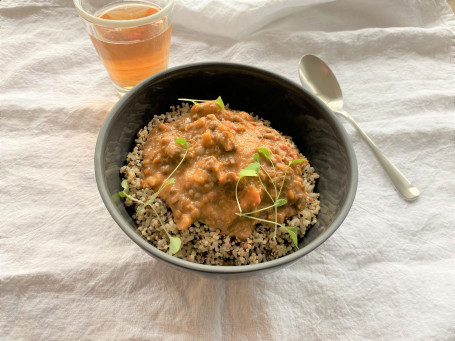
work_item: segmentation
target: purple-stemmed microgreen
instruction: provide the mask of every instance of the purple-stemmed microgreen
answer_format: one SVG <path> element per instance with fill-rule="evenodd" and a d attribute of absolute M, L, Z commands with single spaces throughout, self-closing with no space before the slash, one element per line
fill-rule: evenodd
<path fill-rule="evenodd" d="M 166 228 L 164 223 L 155 208 L 153 204 L 156 199 L 163 189 L 170 185 L 175 183 L 175 179 L 171 177 L 180 166 L 183 162 L 187 154 L 189 149 L 189 145 L 187 141 L 183 138 L 177 138 L 175 142 L 181 147 L 185 148 L 185 152 L 180 162 L 176 167 L 163 182 L 158 191 L 154 193 L 150 199 L 144 202 L 136 198 L 129 194 L 129 184 L 127 180 L 123 180 L 121 184 L 123 191 L 118 193 L 120 197 L 125 197 L 136 203 L 141 204 L 139 208 L 140 211 L 144 209 L 148 206 L 150 207 L 156 216 L 160 223 L 163 229 L 167 235 L 170 241 L 168 253 L 172 256 L 180 250 L 182 242 L 180 238 L 171 236 Z"/>

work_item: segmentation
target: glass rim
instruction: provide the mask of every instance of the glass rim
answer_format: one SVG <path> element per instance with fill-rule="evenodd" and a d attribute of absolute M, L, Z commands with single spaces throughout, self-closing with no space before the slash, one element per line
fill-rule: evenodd
<path fill-rule="evenodd" d="M 82 6 L 82 0 L 73 0 L 75 6 L 80 16 L 84 19 L 91 23 L 101 26 L 113 28 L 123 28 L 140 26 L 144 25 L 149 24 L 162 18 L 168 14 L 172 9 L 174 0 L 168 0 L 166 5 L 156 13 L 146 17 L 137 19 L 119 20 L 104 19 L 95 16 L 85 11 Z"/>

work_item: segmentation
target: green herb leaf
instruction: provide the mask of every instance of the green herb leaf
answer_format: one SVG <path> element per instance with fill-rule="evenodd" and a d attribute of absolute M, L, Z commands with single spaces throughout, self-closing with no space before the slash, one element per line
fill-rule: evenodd
<path fill-rule="evenodd" d="M 275 207 L 279 207 L 287 204 L 287 200 L 282 198 L 281 198 L 277 200 L 274 205 Z"/>
<path fill-rule="evenodd" d="M 182 138 L 177 138 L 175 142 L 180 146 L 183 148 L 189 148 L 189 144 L 186 140 L 185 138 L 181 137 Z"/>
<path fill-rule="evenodd" d="M 121 183 L 121 185 L 123 189 L 123 191 L 119 192 L 118 195 L 123 198 L 127 196 L 129 192 L 129 184 L 127 180 L 125 178 Z"/>
<path fill-rule="evenodd" d="M 295 159 L 289 162 L 289 166 L 295 163 L 301 163 L 305 161 L 304 159 Z"/>
<path fill-rule="evenodd" d="M 243 169 L 246 170 L 251 170 L 258 171 L 260 167 L 260 163 L 258 162 L 253 162 L 249 164 Z"/>
<path fill-rule="evenodd" d="M 171 178 L 167 181 L 166 186 L 170 184 L 174 184 L 175 182 L 175 178 Z"/>
<path fill-rule="evenodd" d="M 295 227 L 282 226 L 288 233 L 290 236 L 294 244 L 297 248 L 298 250 L 298 236 L 297 238 L 298 229 L 299 228 Z"/>
<path fill-rule="evenodd" d="M 181 246 L 182 243 L 180 238 L 176 237 L 174 237 L 168 234 L 168 236 L 170 240 L 169 250 L 168 252 L 171 256 L 175 254 L 180 250 Z"/>
<path fill-rule="evenodd" d="M 259 148 L 259 153 L 260 153 L 270 161 L 272 161 L 271 159 L 271 155 L 270 151 L 266 148 L 261 148 L 263 147 Z"/>
<path fill-rule="evenodd" d="M 244 169 L 239 172 L 239 178 L 236 184 L 235 190 L 236 200 L 239 208 L 239 212 L 242 212 L 241 206 L 238 197 L 238 185 L 240 181 L 243 177 L 257 177 L 259 176 L 258 171 L 260 167 L 260 163 L 258 161 L 254 161 L 256 162 L 251 163 L 244 168 Z"/>
<path fill-rule="evenodd" d="M 240 178 L 247 177 L 256 177 L 258 176 L 258 172 L 254 170 L 249 169 L 245 169 L 239 172 L 239 176 Z"/>
<path fill-rule="evenodd" d="M 259 153 L 255 153 L 253 157 L 254 161 L 255 161 L 259 162 L 260 158 Z"/>
<path fill-rule="evenodd" d="M 224 107 L 224 103 L 220 95 L 214 102 L 217 104 L 218 104 L 219 107 L 224 110 L 225 106 Z"/>
<path fill-rule="evenodd" d="M 129 190 L 129 183 L 125 178 L 121 183 L 122 188 L 123 188 L 125 193 L 128 194 Z"/>
<path fill-rule="evenodd" d="M 254 162 L 249 164 L 249 165 L 239 172 L 239 179 L 243 178 L 244 177 L 255 177 L 259 176 L 258 171 L 260 167 L 260 163 L 256 161 Z"/>

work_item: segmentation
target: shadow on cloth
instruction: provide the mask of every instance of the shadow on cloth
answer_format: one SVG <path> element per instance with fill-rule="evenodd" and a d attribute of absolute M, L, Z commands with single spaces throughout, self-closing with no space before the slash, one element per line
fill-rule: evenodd
<path fill-rule="evenodd" d="M 245 278 L 234 280 L 228 280 L 217 278 L 209 278 L 170 267 L 155 260 L 137 264 L 136 277 L 137 281 L 129 289 L 133 291 L 148 291 L 140 305 L 143 315 L 152 321 L 164 331 L 170 329 L 174 325 L 177 330 L 181 329 L 182 335 L 193 338 L 218 337 L 222 335 L 228 339 L 239 336 L 239 333 L 248 339 L 254 337 L 257 333 L 257 326 L 267 325 L 268 318 L 262 302 L 255 289 L 257 281 L 262 281 L 262 278 Z M 261 333 L 268 333 L 263 329 Z"/>

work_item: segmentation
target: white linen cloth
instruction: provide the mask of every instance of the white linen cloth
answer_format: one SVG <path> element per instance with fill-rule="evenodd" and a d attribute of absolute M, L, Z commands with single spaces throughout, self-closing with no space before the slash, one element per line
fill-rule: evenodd
<path fill-rule="evenodd" d="M 415 203 L 402 200 L 358 133 L 346 122 L 345 126 L 352 139 L 359 163 L 359 186 L 351 212 L 336 233 L 316 250 L 289 267 L 266 276 L 232 281 L 209 279 L 169 270 L 137 247 L 117 226 L 101 202 L 94 179 L 93 156 L 97 135 L 105 117 L 118 98 L 70 0 L 32 1 L 4 1 L 0 2 L 1 69 L 0 92 L 0 218 L 0 340 L 455 340 L 455 214 L 454 97 L 455 17 L 444 0 L 343 0 L 307 7 L 311 2 L 296 1 L 272 17 L 267 6 L 278 6 L 278 0 L 236 1 L 240 6 L 230 6 L 228 21 L 223 10 L 208 11 L 229 1 L 177 0 L 169 66 L 212 60 L 238 62 L 264 68 L 298 82 L 297 65 L 302 54 L 315 54 L 327 61 L 340 80 L 347 109 L 383 151 L 422 192 Z M 254 3 L 265 7 L 256 7 L 257 18 L 243 17 L 241 10 Z M 221 24 L 246 20 L 242 27 Z"/>

